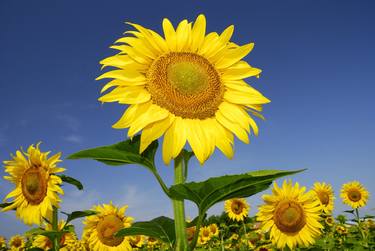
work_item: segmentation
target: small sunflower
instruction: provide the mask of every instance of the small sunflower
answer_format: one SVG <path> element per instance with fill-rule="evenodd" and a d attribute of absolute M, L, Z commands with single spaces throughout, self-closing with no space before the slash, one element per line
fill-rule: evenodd
<path fill-rule="evenodd" d="M 11 237 L 8 244 L 11 251 L 19 251 L 24 250 L 25 245 L 25 241 L 23 237 L 19 235 L 14 235 L 16 236 Z"/>
<path fill-rule="evenodd" d="M 199 241 L 197 241 L 201 244 L 205 244 L 211 239 L 212 235 L 210 228 L 211 227 L 205 226 L 200 228 L 199 237 Z"/>
<path fill-rule="evenodd" d="M 315 182 L 313 187 L 313 191 L 314 191 L 316 195 L 319 199 L 322 205 L 322 209 L 324 213 L 329 214 L 331 214 L 333 210 L 334 206 L 334 195 L 333 190 L 330 184 Z"/>
<path fill-rule="evenodd" d="M 77 239 L 72 241 L 68 243 L 67 242 L 66 249 L 66 250 L 71 251 L 89 251 L 86 246 L 85 242 L 83 240 L 79 240 Z"/>
<path fill-rule="evenodd" d="M 300 188 L 298 182 L 293 186 L 291 182 L 284 181 L 284 182 L 281 188 L 275 183 L 272 191 L 273 195 L 263 195 L 263 199 L 266 204 L 259 207 L 259 211 L 257 215 L 257 220 L 262 222 L 262 230 L 266 231 L 270 231 L 270 237 L 273 243 L 280 249 L 284 248 L 286 245 L 291 249 L 295 248 L 298 245 L 308 246 L 314 243 L 317 236 L 319 236 L 323 227 L 319 222 L 320 218 L 321 206 L 317 197 L 311 192 L 305 193 L 306 188 L 304 186 Z"/>
<path fill-rule="evenodd" d="M 146 241 L 146 237 L 142 235 L 136 235 L 134 236 L 130 236 L 129 239 L 130 244 L 132 247 L 133 248 L 140 248 L 144 245 Z"/>
<path fill-rule="evenodd" d="M 187 228 L 186 231 L 188 241 L 191 242 L 193 240 L 196 230 L 196 226 L 194 226 Z"/>
<path fill-rule="evenodd" d="M 233 198 L 235 199 L 226 200 L 224 205 L 225 211 L 228 215 L 230 219 L 237 221 L 243 221 L 248 215 L 250 207 L 244 198 Z"/>
<path fill-rule="evenodd" d="M 95 206 L 91 209 L 99 213 L 95 215 L 89 216 L 85 218 L 84 222 L 84 227 L 83 234 L 84 238 L 88 245 L 90 250 L 101 251 L 120 251 L 133 250 L 127 238 L 121 237 L 115 237 L 114 234 L 123 228 L 130 227 L 133 220 L 133 218 L 124 215 L 126 210 L 128 206 L 124 206 L 120 208 L 115 206 L 112 203 L 108 204 L 104 204 Z"/>
<path fill-rule="evenodd" d="M 17 151 L 15 156 L 12 156 L 13 160 L 4 161 L 5 170 L 10 176 L 4 176 L 5 179 L 15 184 L 15 189 L 6 196 L 5 200 L 13 197 L 14 199 L 9 206 L 4 208 L 3 211 L 7 211 L 12 209 L 16 209 L 16 216 L 29 225 L 36 224 L 40 225 L 44 218 L 50 219 L 52 214 L 53 206 L 58 207 L 60 200 L 58 194 L 64 194 L 61 188 L 62 180 L 56 174 L 64 171 L 65 169 L 56 166 L 60 159 L 61 153 L 56 154 L 49 158 L 48 157 L 49 152 L 41 152 L 39 148 L 40 143 L 38 143 L 35 148 L 33 144 L 28 148 L 27 152 Z"/>
<path fill-rule="evenodd" d="M 355 209 L 361 207 L 365 206 L 369 197 L 369 193 L 366 189 L 360 182 L 356 181 L 352 181 L 343 185 L 341 191 L 341 197 L 344 203 Z"/>
<path fill-rule="evenodd" d="M 0 248 L 6 248 L 6 241 L 5 237 L 1 236 L 0 237 Z"/>
<path fill-rule="evenodd" d="M 334 222 L 334 218 L 331 216 L 327 216 L 325 219 L 325 223 L 329 226 L 333 226 Z"/>
<path fill-rule="evenodd" d="M 67 251 L 71 250 L 70 245 L 77 241 L 77 238 L 75 234 L 71 232 L 69 232 L 63 234 L 60 240 L 60 251 Z M 32 245 L 35 247 L 40 248 L 47 251 L 52 249 L 53 245 L 51 241 L 47 236 L 41 235 L 37 235 L 33 241 Z M 65 225 L 66 221 L 62 220 L 58 223 L 58 230 L 61 231 Z M 53 229 L 52 225 L 46 222 L 44 230 L 48 231 L 52 231 Z"/>
<path fill-rule="evenodd" d="M 219 230 L 218 226 L 214 223 L 215 224 L 211 224 L 208 226 L 213 237 L 217 237 L 219 234 Z"/>
<path fill-rule="evenodd" d="M 148 248 L 152 248 L 152 249 L 160 245 L 159 241 L 158 240 L 158 239 L 152 237 L 148 237 L 147 240 L 147 244 Z"/>
<path fill-rule="evenodd" d="M 117 45 L 110 47 L 120 51 L 117 55 L 109 57 L 101 61 L 103 67 L 109 66 L 119 68 L 102 74 L 98 79 L 108 78 L 112 80 L 103 87 L 102 92 L 114 87 L 111 91 L 98 99 L 102 102 L 117 102 L 129 106 L 119 121 L 112 126 L 117 129 L 128 128 L 128 136 L 132 137 L 142 130 L 140 152 L 144 151 L 151 142 L 164 135 L 162 151 L 163 160 L 167 164 L 180 153 L 187 141 L 201 164 L 213 153 L 216 146 L 229 158 L 233 158 L 233 134 L 245 143 L 249 143 L 248 135 L 251 128 L 256 136 L 258 132 L 258 128 L 252 116 L 263 118 L 260 114 L 263 105 L 271 101 L 245 82 L 246 78 L 260 75 L 261 70 L 251 66 L 246 62 L 242 60 L 253 48 L 253 43 L 240 46 L 230 41 L 234 30 L 234 25 L 229 26 L 220 35 L 214 31 L 206 35 L 206 20 L 204 15 L 199 15 L 194 23 L 183 20 L 175 29 L 168 19 L 163 19 L 164 38 L 152 30 L 143 27 L 137 24 L 127 23 L 137 30 L 126 32 L 127 36 L 121 38 L 116 41 Z"/>

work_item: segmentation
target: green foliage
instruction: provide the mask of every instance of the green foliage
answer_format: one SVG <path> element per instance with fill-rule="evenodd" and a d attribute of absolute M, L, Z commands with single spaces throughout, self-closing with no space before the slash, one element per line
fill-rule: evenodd
<path fill-rule="evenodd" d="M 206 213 L 208 209 L 218 202 L 238 197 L 248 197 L 267 189 L 275 179 L 288 175 L 295 174 L 304 170 L 290 171 L 266 170 L 268 171 L 258 171 L 237 175 L 228 175 L 219 177 L 209 178 L 208 180 L 200 182 L 195 182 L 173 185 L 170 189 L 171 198 L 189 200 L 194 202 L 198 207 L 200 214 Z"/>
<path fill-rule="evenodd" d="M 73 220 L 80 218 L 81 218 L 97 214 L 97 212 L 95 211 L 89 210 L 85 210 L 83 211 L 73 211 L 72 213 L 68 213 L 62 212 L 63 214 L 67 215 L 66 225 Z"/>
<path fill-rule="evenodd" d="M 61 178 L 63 182 L 70 184 L 74 186 L 79 190 L 83 190 L 83 186 L 81 182 L 80 181 L 69 176 L 63 175 L 56 175 Z"/>
<path fill-rule="evenodd" d="M 123 229 L 117 232 L 116 236 L 121 237 L 121 236 L 138 235 L 144 235 L 155 238 L 159 239 L 162 241 L 168 243 L 171 247 L 176 239 L 175 235 L 174 220 L 167 217 L 161 216 L 150 221 L 138 222 L 134 223 L 131 227 Z"/>

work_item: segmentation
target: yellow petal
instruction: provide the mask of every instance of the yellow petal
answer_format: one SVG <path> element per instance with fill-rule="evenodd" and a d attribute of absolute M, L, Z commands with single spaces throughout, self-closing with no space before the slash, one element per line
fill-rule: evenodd
<path fill-rule="evenodd" d="M 146 110 L 147 111 L 151 104 L 151 102 L 149 102 L 147 103 L 139 104 L 135 105 L 130 105 L 127 110 L 126 110 L 122 116 L 112 127 L 116 129 L 120 129 L 130 127 L 130 126 L 139 114 L 143 114 Z"/>
<path fill-rule="evenodd" d="M 206 20 L 204 15 L 200 14 L 194 23 L 192 30 L 192 41 L 190 49 L 191 49 L 191 52 L 196 52 L 203 42 L 205 37 L 206 27 Z"/>
<path fill-rule="evenodd" d="M 171 114 L 164 119 L 153 123 L 145 127 L 142 132 L 141 136 L 140 149 L 140 153 L 141 153 L 155 140 L 162 136 L 165 132 L 170 126 L 173 122 L 175 118 L 174 115 Z"/>
<path fill-rule="evenodd" d="M 187 20 L 182 20 L 184 21 L 180 22 L 176 30 L 176 50 L 178 51 L 182 51 L 189 46 L 189 41 L 191 29 L 191 25 L 190 24 L 189 25 Z"/>
<path fill-rule="evenodd" d="M 130 69 L 123 69 L 121 70 L 115 70 L 107 72 L 103 74 L 96 78 L 96 80 L 100 80 L 106 78 L 110 78 L 117 79 L 125 81 L 132 81 L 137 82 L 142 81 L 146 81 L 146 77 L 144 75 L 137 71 Z"/>
<path fill-rule="evenodd" d="M 265 97 L 258 92 L 246 93 L 248 92 L 241 92 L 229 90 L 228 90 L 224 92 L 224 99 L 232 103 L 237 104 L 249 105 L 260 104 L 265 104 L 270 102 L 270 100 Z"/>
<path fill-rule="evenodd" d="M 226 68 L 238 62 L 239 61 L 249 53 L 253 49 L 254 45 L 254 43 L 249 43 L 249 44 L 242 46 L 241 46 L 237 48 L 231 49 L 227 51 L 224 57 L 223 57 L 215 63 L 216 68 L 221 69 Z"/>
<path fill-rule="evenodd" d="M 176 117 L 173 123 L 172 124 L 166 132 L 164 136 L 163 146 L 162 151 L 163 161 L 168 165 L 171 159 L 177 157 L 180 152 L 185 145 L 187 135 L 185 123 L 181 117 Z"/>
<path fill-rule="evenodd" d="M 177 43 L 176 33 L 173 26 L 170 21 L 166 18 L 164 18 L 162 23 L 165 39 L 170 51 L 176 51 L 177 46 L 176 41 Z"/>
<path fill-rule="evenodd" d="M 116 101 L 121 104 L 137 104 L 144 103 L 150 100 L 151 99 L 151 95 L 150 94 L 146 89 L 141 86 L 133 86 L 131 87 L 118 87 L 113 90 L 109 93 L 104 95 L 98 99 L 99 101 L 104 102 L 116 102 Z"/>
<path fill-rule="evenodd" d="M 247 134 L 245 130 L 239 125 L 238 124 L 233 122 L 228 119 L 222 114 L 220 110 L 216 112 L 215 116 L 219 123 L 227 129 L 232 132 L 243 142 L 247 144 L 249 143 L 249 139 Z"/>

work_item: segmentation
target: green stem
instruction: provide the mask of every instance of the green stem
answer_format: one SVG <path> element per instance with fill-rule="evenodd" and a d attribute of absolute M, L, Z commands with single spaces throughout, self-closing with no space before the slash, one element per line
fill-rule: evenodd
<path fill-rule="evenodd" d="M 184 206 L 184 200 L 172 199 L 173 203 L 174 215 L 175 224 L 176 238 L 175 251 L 188 251 L 188 245 L 186 233 L 186 226 Z M 185 178 L 184 176 L 185 172 L 184 168 L 184 161 L 183 154 L 182 152 L 176 157 L 174 167 L 175 177 L 174 184 L 180 184 L 185 182 Z"/>
<path fill-rule="evenodd" d="M 58 232 L 58 211 L 57 207 L 53 206 L 53 210 L 52 227 L 53 231 Z M 59 243 L 60 245 L 60 241 L 58 237 L 59 236 L 55 236 L 53 242 L 53 249 L 54 251 L 58 251 L 60 248 Z"/>
<path fill-rule="evenodd" d="M 195 246 L 196 246 L 200 230 L 200 228 L 205 217 L 205 214 L 200 213 L 196 224 L 196 231 L 195 231 L 193 239 L 190 244 L 190 249 L 193 250 L 194 250 Z"/>
<path fill-rule="evenodd" d="M 359 212 L 358 208 L 355 209 L 356 215 L 355 213 L 356 217 L 358 226 L 358 228 L 361 234 L 362 240 L 365 240 L 365 236 L 361 226 L 359 214 Z"/>

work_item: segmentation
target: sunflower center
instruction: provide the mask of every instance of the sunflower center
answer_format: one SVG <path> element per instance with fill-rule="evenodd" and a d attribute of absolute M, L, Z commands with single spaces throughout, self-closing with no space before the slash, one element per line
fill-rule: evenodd
<path fill-rule="evenodd" d="M 298 203 L 291 201 L 283 201 L 285 202 L 280 202 L 276 208 L 274 214 L 274 221 L 277 227 L 282 231 L 288 233 L 294 233 L 298 232 L 305 226 L 306 222 L 305 216 L 304 213 L 302 206 Z"/>
<path fill-rule="evenodd" d="M 318 195 L 320 202 L 324 205 L 328 205 L 329 203 L 329 195 L 325 192 L 319 192 Z"/>
<path fill-rule="evenodd" d="M 22 246 L 22 240 L 19 238 L 15 238 L 17 239 L 14 239 L 12 243 L 13 247 L 17 247 L 15 248 L 20 247 Z"/>
<path fill-rule="evenodd" d="M 44 170 L 42 168 L 38 167 L 31 167 L 23 174 L 21 182 L 22 186 L 22 191 L 24 196 L 29 203 L 34 205 L 39 204 L 42 202 L 45 197 L 47 193 L 47 185 L 46 174 Z"/>
<path fill-rule="evenodd" d="M 242 202 L 238 201 L 233 201 L 231 207 L 231 209 L 233 213 L 239 215 L 237 214 L 241 214 L 243 212 L 244 206 Z"/>
<path fill-rule="evenodd" d="M 209 237 L 210 236 L 210 232 L 209 229 L 204 229 L 202 235 L 205 237 Z"/>
<path fill-rule="evenodd" d="M 350 191 L 349 191 L 348 195 L 350 200 L 354 202 L 357 202 L 361 200 L 361 196 L 362 197 L 360 192 L 356 190 L 352 190 Z"/>
<path fill-rule="evenodd" d="M 162 107 L 168 110 L 175 115 L 185 118 L 202 119 L 213 117 L 218 108 L 223 96 L 224 88 L 221 82 L 219 74 L 211 63 L 205 58 L 194 53 L 182 52 L 170 52 L 159 57 L 152 63 L 147 73 L 148 82 L 146 86 L 152 97 L 153 102 Z"/>
<path fill-rule="evenodd" d="M 108 246 L 117 246 L 122 243 L 124 237 L 115 237 L 114 234 L 124 227 L 123 223 L 121 219 L 115 215 L 106 215 L 108 216 L 104 216 L 97 226 L 98 237 L 100 241 L 104 244 Z"/>

